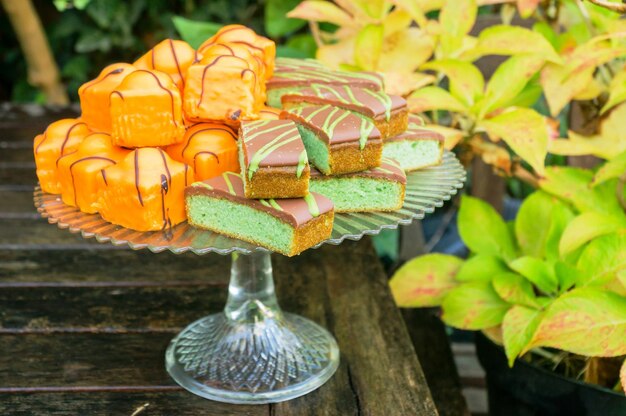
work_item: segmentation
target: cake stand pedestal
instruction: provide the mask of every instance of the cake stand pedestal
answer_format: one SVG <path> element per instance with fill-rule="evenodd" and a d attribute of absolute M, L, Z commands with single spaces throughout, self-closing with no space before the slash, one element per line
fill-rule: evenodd
<path fill-rule="evenodd" d="M 44 193 L 36 188 L 34 198 L 38 211 L 52 223 L 88 238 L 117 245 L 127 245 L 133 249 L 147 248 L 154 252 L 168 250 L 178 254 L 189 251 L 199 254 L 213 252 L 232 255 L 232 263 L 228 299 L 223 312 L 207 316 L 190 324 L 171 341 L 166 353 L 166 369 L 176 382 L 194 394 L 213 400 L 231 403 L 250 404 L 272 403 L 288 400 L 305 394 L 321 386 L 333 375 L 339 365 L 339 351 L 336 341 L 328 331 L 308 319 L 284 312 L 279 308 L 274 289 L 270 252 L 265 249 L 209 231 L 196 229 L 185 223 L 175 226 L 171 232 L 138 232 L 108 223 L 98 215 L 85 214 L 73 207 L 63 204 L 59 196 Z M 337 245 L 347 239 L 358 240 L 365 235 L 374 235 L 385 229 L 393 229 L 401 225 L 406 225 L 439 207 L 462 187 L 466 173 L 452 153 L 445 152 L 442 165 L 407 174 L 405 203 L 400 210 L 392 212 L 350 213 L 336 214 L 331 237 L 314 248 L 326 243 Z"/>

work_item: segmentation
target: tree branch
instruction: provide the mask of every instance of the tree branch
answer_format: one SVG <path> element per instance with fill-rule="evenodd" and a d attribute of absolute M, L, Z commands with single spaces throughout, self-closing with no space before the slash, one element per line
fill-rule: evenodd
<path fill-rule="evenodd" d="M 605 0 L 586 0 L 591 3 L 604 8 L 618 13 L 622 13 L 622 14 L 626 13 L 626 4 L 621 4 L 615 3 Z"/>
<path fill-rule="evenodd" d="M 0 0 L 7 14 L 16 34 L 27 63 L 28 71 L 28 80 L 30 84 L 43 90 L 48 103 L 54 104 L 65 105 L 69 103 L 67 93 L 60 81 L 59 71 L 51 52 L 49 44 L 46 38 L 39 18 L 36 13 L 31 0 Z"/>

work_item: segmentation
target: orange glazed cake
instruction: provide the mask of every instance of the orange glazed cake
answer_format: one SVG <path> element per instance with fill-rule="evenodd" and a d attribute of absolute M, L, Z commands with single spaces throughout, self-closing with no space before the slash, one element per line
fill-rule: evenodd
<path fill-rule="evenodd" d="M 34 140 L 34 156 L 37 168 L 36 171 L 42 190 L 48 193 L 57 194 L 61 194 L 61 185 L 58 174 L 58 163 L 60 158 L 64 155 L 75 151 L 86 136 L 91 133 L 87 127 L 86 123 L 80 119 L 62 119 L 49 125 L 44 133 L 36 136 Z"/>
<path fill-rule="evenodd" d="M 101 174 L 101 170 L 115 164 L 126 156 L 131 151 L 113 145 L 110 136 L 104 133 L 93 133 L 85 138 L 76 151 L 61 157 L 59 161 L 59 171 L 62 199 L 65 204 L 78 207 L 82 212 L 93 213 L 97 212 L 96 203 L 99 190 L 97 177 Z"/>
<path fill-rule="evenodd" d="M 237 143 L 237 134 L 227 125 L 216 123 L 197 123 L 190 127 L 185 134 L 182 142 L 167 147 L 166 151 L 172 159 L 185 163 L 193 167 L 196 182 L 218 176 L 227 171 L 235 172 L 239 171 Z"/>
<path fill-rule="evenodd" d="M 206 49 L 217 43 L 232 43 L 244 45 L 250 49 L 253 53 L 261 58 L 265 65 L 265 80 L 272 76 L 274 70 L 276 51 L 275 43 L 271 40 L 262 36 L 257 35 L 253 30 L 242 25 L 226 25 L 218 31 L 215 35 L 207 40 L 198 48 L 198 52 L 203 54 Z"/>
<path fill-rule="evenodd" d="M 183 192 L 186 186 L 193 182 L 193 169 L 187 165 L 171 159 L 161 148 L 140 148 L 133 151 L 117 164 L 101 170 L 98 180 L 101 191 L 96 206 L 97 210 L 106 221 L 128 228 L 139 231 L 169 230 L 173 226 L 186 220 Z"/>
<path fill-rule="evenodd" d="M 250 61 L 236 56 L 226 55 L 204 57 L 201 62 L 193 65 L 188 70 L 184 94 L 184 109 L 187 119 L 199 121 L 206 121 L 210 120 L 223 121 L 232 124 L 244 120 L 253 120 L 259 117 L 258 113 L 263 106 L 263 98 L 260 94 L 259 79 L 256 69 L 257 65 L 256 61 Z"/>
<path fill-rule="evenodd" d="M 110 100 L 110 93 L 115 90 L 125 77 L 136 69 L 134 66 L 126 63 L 115 63 L 104 68 L 96 79 L 90 81 L 82 85 L 78 91 L 82 112 L 81 119 L 86 122 L 89 127 L 92 131 L 110 133 L 111 129 Z"/>
<path fill-rule="evenodd" d="M 133 148 L 151 146 L 165 146 L 180 142 L 185 132 L 182 113 L 180 92 L 170 77 L 166 74 L 159 71 L 143 70 L 136 70 L 126 77 L 122 82 L 111 94 L 110 100 L 111 106 L 112 137 L 113 143 L 119 146 Z"/>
<path fill-rule="evenodd" d="M 180 40 L 165 39 L 132 64 L 139 69 L 146 69 L 157 70 L 168 74 L 172 79 L 182 94 L 185 81 L 186 72 L 190 65 L 200 60 L 200 58 L 197 53 L 187 42 Z"/>

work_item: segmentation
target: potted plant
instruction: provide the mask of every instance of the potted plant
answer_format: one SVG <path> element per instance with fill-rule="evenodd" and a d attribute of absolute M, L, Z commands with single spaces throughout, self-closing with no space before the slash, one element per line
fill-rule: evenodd
<path fill-rule="evenodd" d="M 626 215 L 622 203 L 624 184 L 616 177 L 601 181 L 605 167 L 597 172 L 571 167 L 548 167 L 537 191 L 524 201 L 515 221 L 506 224 L 490 205 L 476 198 L 466 196 L 462 199 L 458 222 L 461 237 L 472 253 L 467 260 L 442 254 L 429 254 L 409 261 L 396 272 L 389 284 L 400 307 L 441 306 L 445 323 L 457 328 L 482 331 L 490 341 L 478 338 L 479 357 L 487 372 L 493 414 L 515 414 L 511 407 L 498 407 L 498 397 L 516 400 L 518 410 L 531 407 L 540 414 L 569 415 L 596 415 L 625 414 L 626 396 L 620 393 L 626 384 L 626 267 Z M 580 381 L 601 383 L 602 387 L 583 385 Z M 572 377 L 569 381 L 555 374 Z"/>

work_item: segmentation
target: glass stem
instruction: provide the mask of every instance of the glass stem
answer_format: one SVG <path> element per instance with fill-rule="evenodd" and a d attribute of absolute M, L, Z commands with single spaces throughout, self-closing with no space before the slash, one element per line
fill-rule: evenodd
<path fill-rule="evenodd" d="M 229 319 L 236 322 L 253 324 L 268 319 L 282 319 L 282 313 L 276 298 L 274 286 L 270 253 L 265 251 L 256 251 L 248 255 L 233 253 L 228 297 L 224 312 Z"/>

